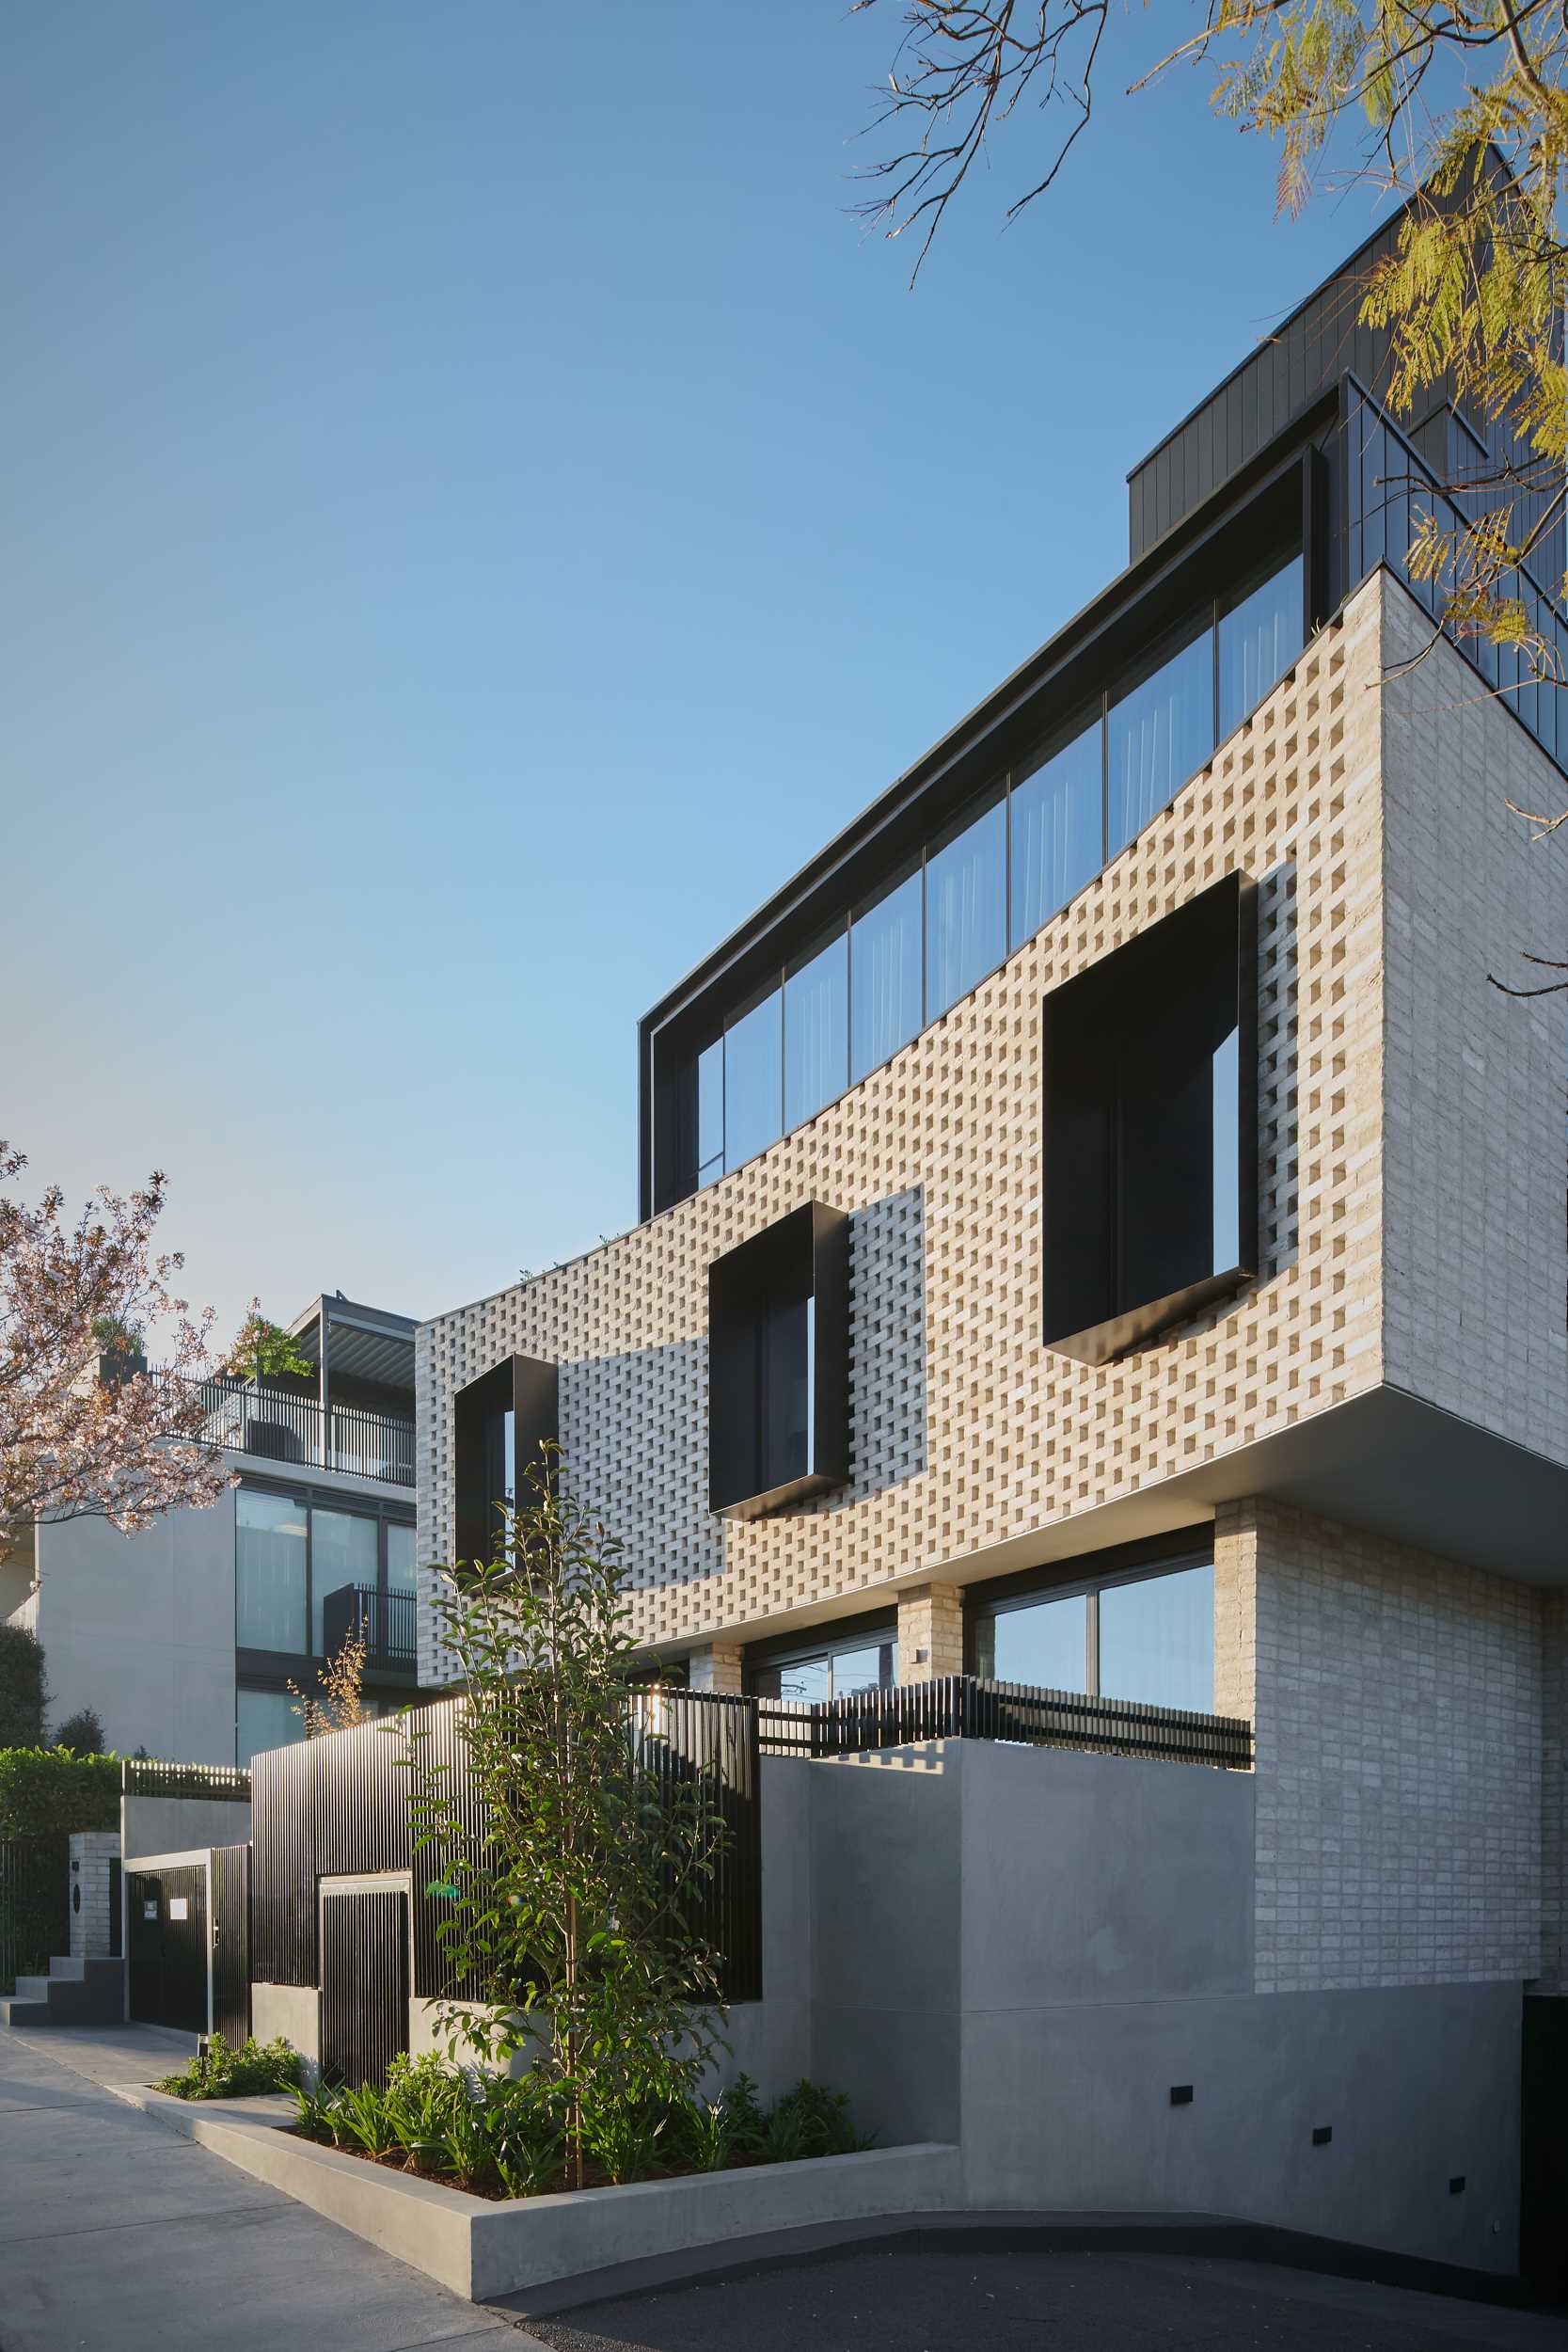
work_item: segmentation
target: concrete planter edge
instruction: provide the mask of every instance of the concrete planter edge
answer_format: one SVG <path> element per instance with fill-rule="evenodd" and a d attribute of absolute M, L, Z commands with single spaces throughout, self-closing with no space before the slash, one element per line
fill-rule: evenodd
<path fill-rule="evenodd" d="M 176 2131 L 475 2302 L 646 2258 L 692 2251 L 776 2231 L 953 2209 L 962 2204 L 961 2157 L 957 2145 L 927 2143 L 499 2203 L 298 2138 L 286 2129 L 293 2114 L 281 2101 L 183 2102 L 140 2086 L 117 2087 L 121 2096 Z"/>

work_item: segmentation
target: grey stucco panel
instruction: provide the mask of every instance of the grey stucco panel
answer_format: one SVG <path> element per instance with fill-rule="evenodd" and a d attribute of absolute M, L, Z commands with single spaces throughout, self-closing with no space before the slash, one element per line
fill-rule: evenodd
<path fill-rule="evenodd" d="M 1216 2211 L 1455 2264 L 1510 2271 L 1517 2259 L 1521 1988 L 1497 1984 L 1066 2005 L 969 2012 L 965 2019 L 963 2081 L 966 2169 L 969 2201 L 978 2207 Z M 1170 2089 L 1191 2084 L 1192 2104 L 1172 2106 Z M 1321 2126 L 1334 2135 L 1326 2146 L 1311 2141 Z"/>
<path fill-rule="evenodd" d="M 961 1945 L 960 1913 L 961 1743 L 952 1742 L 810 1765 L 812 1967 L 815 2073 L 849 2095 L 857 2120 L 887 2143 L 957 2137 L 959 2124 L 958 2016 Z"/>
<path fill-rule="evenodd" d="M 1037 2008 L 1042 2003 L 1250 1992 L 1253 1980 L 1254 1782 L 1249 1774 L 1126 1758 L 970 1741 L 961 1756 L 964 2011 Z"/>

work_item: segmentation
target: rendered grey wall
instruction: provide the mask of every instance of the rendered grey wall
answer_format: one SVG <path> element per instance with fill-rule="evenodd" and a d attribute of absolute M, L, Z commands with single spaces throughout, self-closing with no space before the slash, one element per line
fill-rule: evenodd
<path fill-rule="evenodd" d="M 1520 2001 L 1518 1981 L 1284 1994 L 1254 1993 L 1256 1784 L 1252 1774 L 972 1741 L 810 1765 L 812 2068 L 816 2077 L 849 2092 L 857 2120 L 888 2145 L 900 2138 L 962 2137 L 970 2204 L 988 2210 L 1212 2210 L 1478 2267 L 1511 2269 L 1516 2252 Z M 1170 2088 L 1188 2083 L 1193 2104 L 1173 2108 Z"/>
<path fill-rule="evenodd" d="M 724 2034 L 729 2046 L 715 2071 L 718 2081 L 729 2082 L 743 2071 L 754 2080 L 764 2099 L 772 2099 L 813 2071 L 811 1842 L 812 1766 L 802 1761 L 764 1757 L 761 1768 L 763 1976 L 761 2001 L 736 2005 L 730 2012 Z"/>
<path fill-rule="evenodd" d="M 185 1799 L 122 1796 L 120 1809 L 122 1851 L 128 1858 L 244 1843 L 250 1837 L 251 1811 L 248 1804 L 209 1799 Z"/>
<path fill-rule="evenodd" d="M 82 1519 L 40 1525 L 38 1536 L 40 1588 L 38 1633 L 45 1651 L 51 1725 L 83 1707 L 98 1712 L 109 1747 L 182 1761 L 233 1764 L 235 1496 L 228 1491 L 209 1509 L 170 1512 L 135 1535 L 123 1535 L 103 1520 Z"/>
<path fill-rule="evenodd" d="M 1218 2212 L 1460 2265 L 1512 2271 L 1517 2255 L 1521 1989 L 1516 1985 L 1405 1987 L 1379 1991 L 1079 2002 L 965 2017 L 963 2090 L 968 2195 L 976 2207 Z M 1170 2087 L 1192 2084 L 1193 2104 L 1172 2107 Z M 1330 2126 L 1332 2143 L 1314 2148 L 1312 2130 Z M 1464 2194 L 1449 2194 L 1453 2176 L 1465 2178 Z"/>
<path fill-rule="evenodd" d="M 959 2130 L 958 2013 L 961 1910 L 960 1797 L 961 1742 L 947 1742 L 810 1765 L 813 2046 L 815 2074 L 849 2096 L 857 2121 L 888 2146 L 898 2140 L 953 2140 Z"/>

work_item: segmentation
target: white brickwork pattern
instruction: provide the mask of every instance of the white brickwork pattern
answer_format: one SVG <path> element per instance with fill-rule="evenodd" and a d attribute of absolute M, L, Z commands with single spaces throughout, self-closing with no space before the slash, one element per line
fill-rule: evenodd
<path fill-rule="evenodd" d="M 111 1864 L 120 1856 L 120 1834 L 117 1831 L 73 1833 L 69 1839 L 70 1880 L 71 1883 L 70 1956 L 73 1958 L 110 1957 L 112 1935 L 111 1889 Z"/>
<path fill-rule="evenodd" d="M 1265 1992 L 1531 1978 L 1542 1963 L 1542 1593 L 1271 1502 L 1222 1506 L 1216 1520 L 1216 1707 L 1252 1717 L 1256 1740 L 1256 1990 Z"/>
<path fill-rule="evenodd" d="M 876 1601 L 885 1579 L 942 1566 L 1233 1452 L 1381 1380 L 1382 832 L 1378 695 L 1382 588 L 1374 579 L 1164 814 L 1005 966 L 863 1084 L 740 1170 L 583 1258 L 420 1327 L 418 1345 L 420 1558 L 451 1556 L 452 1391 L 515 1351 L 561 1363 L 562 1439 L 578 1489 L 591 1494 L 627 1546 L 639 1634 L 649 1642 L 692 1643 L 824 1602 Z M 1240 867 L 1260 882 L 1262 1279 L 1245 1297 L 1105 1369 L 1045 1351 L 1039 1337 L 1039 1030 L 1042 995 L 1227 873 Z M 706 1511 L 706 1271 L 710 1260 L 813 1196 L 851 1213 L 852 1477 L 847 1489 L 767 1520 L 716 1521 Z M 421 1610 L 420 1681 L 451 1672 Z"/>

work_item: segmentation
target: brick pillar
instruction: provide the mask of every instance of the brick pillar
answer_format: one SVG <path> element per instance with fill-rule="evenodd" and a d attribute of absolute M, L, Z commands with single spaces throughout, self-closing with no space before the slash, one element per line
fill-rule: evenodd
<path fill-rule="evenodd" d="M 689 1661 L 689 1685 L 692 1690 L 735 1695 L 741 1693 L 743 1649 L 738 1644 L 714 1643 L 691 1653 Z"/>
<path fill-rule="evenodd" d="M 1214 1531 L 1214 1712 L 1223 1716 L 1245 1718 L 1256 1724 L 1258 1578 L 1259 1510 L 1255 1501 L 1243 1500 L 1217 1505 Z"/>
<path fill-rule="evenodd" d="M 962 1589 L 951 1584 L 933 1582 L 898 1595 L 898 1678 L 901 1683 L 922 1682 L 962 1673 L 964 1665 Z"/>
<path fill-rule="evenodd" d="M 70 1955 L 73 1958 L 108 1958 L 111 1947 L 110 1863 L 120 1855 L 120 1837 L 118 1830 L 72 1834 L 70 1838 Z"/>

